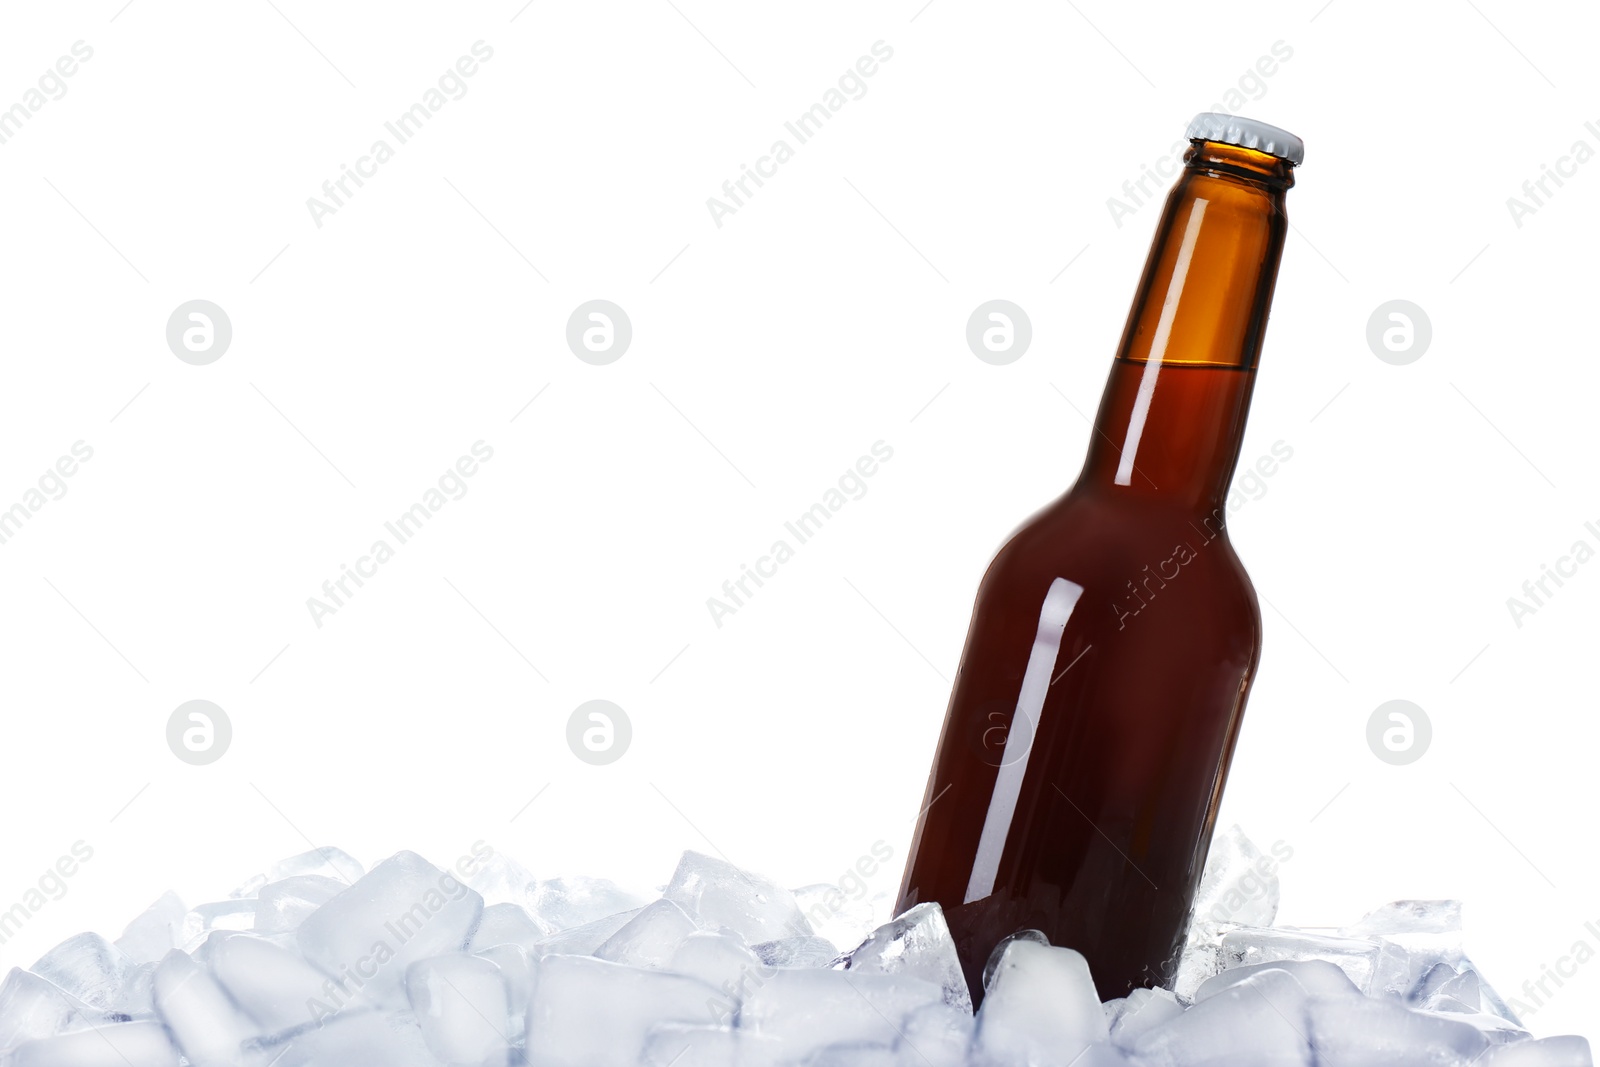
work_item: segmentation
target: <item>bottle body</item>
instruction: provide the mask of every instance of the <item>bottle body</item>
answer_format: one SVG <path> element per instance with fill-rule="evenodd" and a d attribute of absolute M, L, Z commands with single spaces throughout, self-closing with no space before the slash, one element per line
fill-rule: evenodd
<path fill-rule="evenodd" d="M 996 943 L 1020 929 L 1034 928 L 1087 956 L 1103 1000 L 1172 979 L 1261 645 L 1261 624 L 1254 590 L 1227 537 L 1225 499 L 1240 446 L 1286 223 L 1282 210 L 1289 166 L 1258 152 L 1199 143 L 1168 201 L 1101 405 L 1083 471 L 1074 487 L 1019 528 L 1000 549 L 982 580 L 901 889 L 900 908 L 937 900 L 945 911 L 975 998 L 981 996 L 981 969 Z"/>

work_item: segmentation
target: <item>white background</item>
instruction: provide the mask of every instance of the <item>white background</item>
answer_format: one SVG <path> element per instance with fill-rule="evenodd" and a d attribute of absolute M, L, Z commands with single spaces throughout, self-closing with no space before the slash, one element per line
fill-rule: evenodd
<path fill-rule="evenodd" d="M 1505 202 L 1581 139 L 1600 149 L 1592 14 L 1485 0 L 1407 4 L 818 3 L 756 6 L 698 0 L 309 5 L 302 0 L 8 5 L 0 19 L 0 106 L 10 106 L 79 39 L 95 54 L 0 150 L 6 385 L 0 392 L 0 506 L 15 503 L 79 439 L 95 454 L 0 550 L 5 652 L 0 909 L 81 838 L 95 856 L 0 954 L 10 967 L 85 927 L 115 932 L 163 888 L 206 900 L 309 842 L 339 844 L 369 863 L 404 847 L 446 864 L 481 837 L 542 875 L 589 871 L 645 888 L 664 882 L 683 847 L 713 850 L 792 885 L 835 879 L 881 838 L 896 852 L 872 888 L 893 893 L 982 567 L 1010 528 L 1071 483 L 1156 218 L 1154 206 L 1114 223 L 1105 203 L 1245 79 L 1244 112 L 1296 131 L 1308 145 L 1243 458 L 1285 442 L 1294 455 L 1231 520 L 1263 602 L 1266 648 L 1221 818 L 1288 847 L 1282 922 L 1339 925 L 1394 897 L 1463 898 L 1472 953 L 1507 996 L 1596 934 L 1594 639 L 1600 564 L 1586 565 L 1518 628 L 1505 603 L 1600 520 L 1593 480 L 1593 243 L 1600 164 L 1587 163 L 1518 227 Z M 468 488 L 319 629 L 305 605 L 479 439 L 495 450 Z M 715 627 L 705 603 L 881 439 L 894 459 L 742 609 Z M 495 53 L 430 123 L 319 229 L 305 206 L 480 39 Z M 894 57 L 720 229 L 705 205 L 881 39 Z M 611 767 L 581 764 L 564 742 L 568 715 L 592 697 L 617 701 L 632 718 L 633 746 Z M 233 720 L 232 749 L 208 768 L 182 764 L 165 746 L 167 716 L 195 697 L 216 701 Z M 963 339 L 968 314 L 993 297 L 1016 301 L 1032 317 L 1033 346 L 1009 367 L 980 363 Z M 616 364 L 588 366 L 565 347 L 566 318 L 593 297 L 625 307 L 635 338 Z M 1432 320 L 1432 346 L 1407 367 L 1380 362 L 1364 340 L 1368 315 L 1396 297 L 1418 303 Z M 1368 715 L 1395 697 L 1423 706 L 1435 731 L 1423 760 L 1393 768 L 1367 749 Z M 209 367 L 180 363 L 163 336 L 172 309 L 202 297 L 231 316 L 232 347 Z M 1599 1032 L 1600 963 L 1585 964 L 1530 1021 L 1538 1032 Z M 1245 77 L 1281 40 L 1293 53 L 1269 78 Z"/>

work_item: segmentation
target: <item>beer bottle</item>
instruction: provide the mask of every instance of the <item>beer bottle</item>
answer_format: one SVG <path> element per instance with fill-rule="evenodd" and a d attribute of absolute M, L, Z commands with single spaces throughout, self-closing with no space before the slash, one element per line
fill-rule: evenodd
<path fill-rule="evenodd" d="M 1207 112 L 1190 124 L 1184 169 L 1167 199 L 1112 368 L 1076 485 L 1017 529 L 997 553 L 982 580 L 900 891 L 899 908 L 936 900 L 944 908 L 975 1000 L 982 996 L 981 972 L 997 942 L 1029 927 L 1087 956 L 1102 999 L 1124 996 L 1131 988 L 1171 982 L 1261 646 L 1257 596 L 1227 536 L 1226 499 L 1239 453 L 1286 229 L 1285 196 L 1304 153 L 1301 139 L 1262 122 Z"/>

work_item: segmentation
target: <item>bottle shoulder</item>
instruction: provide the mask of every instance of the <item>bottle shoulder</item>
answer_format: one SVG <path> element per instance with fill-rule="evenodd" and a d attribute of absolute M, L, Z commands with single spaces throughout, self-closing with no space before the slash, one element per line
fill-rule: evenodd
<path fill-rule="evenodd" d="M 1226 507 L 1209 510 L 1170 501 L 1152 494 L 1112 493 L 1075 487 L 1034 513 L 1011 532 L 999 551 L 1028 555 L 1057 555 L 1089 551 L 1115 558 L 1129 553 L 1146 554 L 1186 544 L 1197 551 L 1202 547 L 1217 549 L 1210 555 L 1239 562 L 1228 534 Z"/>
<path fill-rule="evenodd" d="M 1159 592 L 1163 605 L 1160 614 L 1208 615 L 1246 621 L 1259 630 L 1259 607 L 1254 587 L 1227 534 L 1225 513 L 1213 516 L 1146 497 L 1114 498 L 1073 490 L 1044 507 L 1013 531 L 997 552 L 980 588 L 980 600 L 1002 603 L 1027 600 L 1059 578 L 1081 588 L 1084 601 L 1116 612 L 1152 601 Z"/>

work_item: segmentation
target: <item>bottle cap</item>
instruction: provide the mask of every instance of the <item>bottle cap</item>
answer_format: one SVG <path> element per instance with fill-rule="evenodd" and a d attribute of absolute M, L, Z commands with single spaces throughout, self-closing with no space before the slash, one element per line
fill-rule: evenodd
<path fill-rule="evenodd" d="M 1186 135 L 1191 140 L 1205 140 L 1247 148 L 1277 157 L 1295 165 L 1300 165 L 1304 158 L 1304 144 L 1300 138 L 1280 128 L 1255 120 L 1239 116 L 1209 112 L 1197 115 L 1189 124 Z"/>

